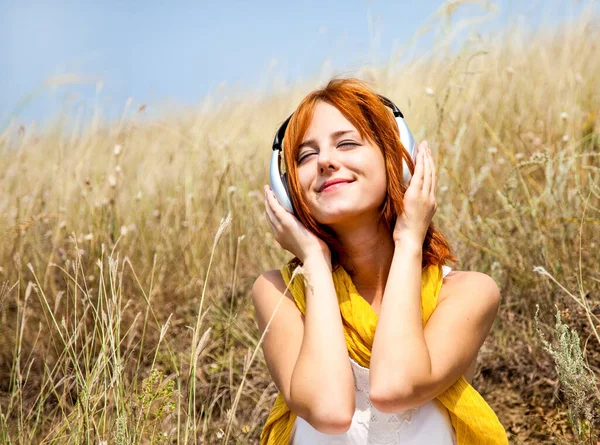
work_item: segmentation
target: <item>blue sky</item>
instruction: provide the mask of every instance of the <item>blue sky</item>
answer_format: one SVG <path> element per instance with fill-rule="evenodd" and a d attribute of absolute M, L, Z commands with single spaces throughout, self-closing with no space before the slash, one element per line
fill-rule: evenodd
<path fill-rule="evenodd" d="M 336 70 L 355 71 L 365 64 L 384 63 L 395 49 L 406 44 L 419 28 L 429 21 L 435 23 L 433 15 L 443 1 L 388 1 L 368 0 L 282 2 L 264 1 L 126 1 L 106 0 L 102 2 L 57 0 L 53 1 L 0 0 L 0 126 L 12 118 L 24 123 L 46 120 L 68 102 L 69 110 L 80 106 L 90 110 L 96 105 L 101 107 L 105 116 L 117 116 L 122 110 L 127 99 L 131 97 L 133 109 L 145 102 L 150 112 L 166 103 L 196 106 L 209 94 L 214 97 L 231 87 L 259 93 L 269 91 L 276 76 L 290 84 L 298 79 L 317 75 L 326 59 Z M 497 14 L 479 26 L 479 32 L 486 33 L 518 20 L 531 27 L 544 23 L 557 23 L 579 12 L 583 3 L 571 1 L 522 1 L 497 0 Z M 476 3 L 459 6 L 454 21 L 487 14 L 486 10 Z M 420 38 L 413 48 L 413 53 L 430 48 L 435 35 L 432 31 Z"/>

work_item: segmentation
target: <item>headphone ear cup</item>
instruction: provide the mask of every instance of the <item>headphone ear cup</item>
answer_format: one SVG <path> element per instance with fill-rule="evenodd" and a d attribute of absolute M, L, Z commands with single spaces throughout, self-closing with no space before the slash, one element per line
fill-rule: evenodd
<path fill-rule="evenodd" d="M 291 213 L 295 215 L 295 212 L 293 208 L 293 204 L 291 198 L 291 196 L 287 179 L 287 172 L 285 172 L 281 177 L 283 186 L 284 186 L 285 191 L 286 195 L 291 207 L 292 207 L 292 211 Z"/>
<path fill-rule="evenodd" d="M 396 119 L 400 136 L 400 140 L 402 144 L 415 164 L 416 161 L 416 145 L 415 140 L 410 130 L 403 117 L 399 116 Z M 412 175 L 404 158 L 403 159 L 403 181 L 406 186 L 409 182 Z"/>
<path fill-rule="evenodd" d="M 284 188 L 287 195 L 291 202 L 290 194 L 287 179 L 287 172 L 285 172 L 281 177 Z"/>
<path fill-rule="evenodd" d="M 289 196 L 287 184 L 285 180 L 285 176 L 281 174 L 279 165 L 280 161 L 280 154 L 279 150 L 274 150 L 271 157 L 269 172 L 269 177 L 272 190 L 280 204 L 289 212 L 293 214 L 293 208 Z"/>

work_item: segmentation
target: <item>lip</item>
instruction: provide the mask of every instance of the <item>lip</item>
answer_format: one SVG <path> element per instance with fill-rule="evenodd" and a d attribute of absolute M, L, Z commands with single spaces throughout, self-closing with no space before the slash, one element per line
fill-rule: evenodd
<path fill-rule="evenodd" d="M 323 192 L 327 187 L 340 183 L 350 183 L 354 181 L 347 179 L 339 178 L 337 179 L 332 179 L 327 181 L 320 187 L 319 192 Z"/>

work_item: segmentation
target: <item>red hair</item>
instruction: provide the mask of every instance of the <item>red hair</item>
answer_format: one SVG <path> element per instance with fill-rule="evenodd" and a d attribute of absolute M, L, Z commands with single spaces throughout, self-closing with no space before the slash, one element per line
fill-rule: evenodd
<path fill-rule="evenodd" d="M 403 197 L 407 187 L 402 183 L 403 171 L 402 158 L 406 161 L 412 175 L 415 165 L 408 152 L 400 140 L 398 126 L 391 110 L 385 106 L 377 94 L 369 88 L 365 82 L 352 78 L 332 78 L 324 88 L 315 90 L 308 94 L 299 105 L 291 118 L 283 140 L 284 156 L 291 199 L 298 219 L 303 224 L 330 247 L 334 269 L 339 266 L 340 254 L 344 253 L 344 248 L 330 228 L 317 222 L 308 209 L 298 180 L 297 161 L 298 149 L 312 120 L 317 102 L 322 101 L 336 107 L 353 126 L 357 129 L 361 136 L 380 148 L 384 158 L 387 172 L 387 192 L 385 200 L 382 205 L 379 219 L 391 234 L 395 225 L 397 215 L 404 213 Z M 450 245 L 437 227 L 431 221 L 423 245 L 423 269 L 431 265 L 443 265 L 449 262 L 457 262 Z M 299 264 L 299 260 L 295 257 L 291 262 Z"/>

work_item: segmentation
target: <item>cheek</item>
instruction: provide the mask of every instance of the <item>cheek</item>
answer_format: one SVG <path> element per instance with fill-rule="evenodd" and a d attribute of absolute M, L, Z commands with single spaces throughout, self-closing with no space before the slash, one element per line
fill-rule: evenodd
<path fill-rule="evenodd" d="M 384 161 L 382 159 L 375 162 L 369 162 L 368 170 L 371 176 L 369 182 L 373 192 L 379 200 L 383 200 L 387 194 L 387 174 Z"/>
<path fill-rule="evenodd" d="M 387 184 L 385 175 L 379 175 L 373 182 L 373 194 L 377 197 L 376 200 L 380 202 L 384 200 L 387 195 Z"/>
<path fill-rule="evenodd" d="M 311 174 L 306 171 L 306 169 L 298 169 L 297 173 L 298 175 L 298 180 L 300 189 L 300 193 L 305 202 L 310 201 L 311 188 L 313 183 L 313 178 Z"/>
<path fill-rule="evenodd" d="M 310 178 L 306 171 L 302 169 L 298 169 L 298 179 L 301 191 L 304 195 L 306 195 L 306 191 L 309 189 L 310 185 Z"/>

